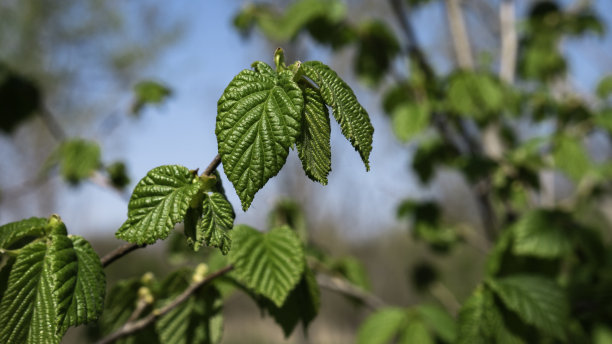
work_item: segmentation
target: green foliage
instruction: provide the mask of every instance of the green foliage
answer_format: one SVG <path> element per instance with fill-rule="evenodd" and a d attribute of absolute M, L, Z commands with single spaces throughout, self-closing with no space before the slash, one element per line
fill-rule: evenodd
<path fill-rule="evenodd" d="M 573 246 L 573 230 L 580 230 L 576 226 L 568 215 L 560 211 L 540 210 L 536 210 L 525 213 L 512 229 L 514 238 L 513 253 L 517 255 L 521 255 L 534 256 L 544 258 L 559 258 L 567 255 L 571 253 Z"/>
<path fill-rule="evenodd" d="M 117 231 L 116 236 L 129 242 L 141 244 L 145 243 L 150 244 L 160 239 L 165 239 L 176 224 L 182 221 L 193 199 L 199 191 L 202 183 L 195 173 L 185 167 L 174 165 L 164 165 L 149 171 L 145 177 L 139 181 L 133 192 L 128 205 L 128 219 Z"/>
<path fill-rule="evenodd" d="M 609 97 L 612 93 L 612 74 L 601 79 L 596 89 L 596 93 L 601 99 L 605 99 Z"/>
<path fill-rule="evenodd" d="M 154 81 L 146 80 L 148 81 L 142 81 L 134 86 L 134 99 L 131 110 L 133 115 L 139 115 L 146 105 L 159 105 L 172 95 L 172 91 L 166 86 Z"/>
<path fill-rule="evenodd" d="M 263 62 L 253 63 L 254 70 L 243 70 L 232 80 L 219 100 L 216 133 L 224 170 L 239 195 L 244 210 L 248 209 L 256 192 L 264 186 L 267 181 L 278 173 L 285 162 L 290 147 L 296 143 L 302 128 L 302 113 L 304 101 L 301 90 L 293 80 L 293 74 L 286 70 L 278 73 Z"/>
<path fill-rule="evenodd" d="M 554 154 L 553 155 L 555 166 L 565 173 L 570 178 L 577 182 L 590 170 L 591 163 L 588 155 L 581 143 L 579 139 L 569 136 L 560 136 L 556 138 Z"/>
<path fill-rule="evenodd" d="M 0 116 L 0 129 L 5 133 L 11 133 L 22 123 L 41 110 L 42 100 L 41 90 L 33 81 L 13 71 L 0 61 L 0 108 L 2 112 L 2 116 Z"/>
<path fill-rule="evenodd" d="M 17 229 L 17 235 L 29 235 L 38 234 L 39 238 L 16 250 L 16 257 L 14 263 L 7 267 L 10 272 L 0 306 L 0 320 L 4 325 L 0 332 L 1 342 L 38 343 L 58 343 L 68 327 L 88 323 L 97 319 L 102 311 L 105 288 L 105 278 L 99 258 L 87 241 L 78 236 L 67 236 L 66 229 L 59 217 L 52 216 L 45 225 L 46 230 L 42 231 L 23 230 L 29 228 L 40 228 L 42 221 L 34 218 L 3 226 L 1 231 Z"/>
<path fill-rule="evenodd" d="M 382 21 L 375 20 L 364 22 L 358 30 L 359 40 L 358 49 L 354 64 L 355 68 L 355 72 L 363 82 L 369 85 L 377 85 L 387 73 L 394 59 L 399 52 L 400 48 L 397 39 L 390 28 Z"/>
<path fill-rule="evenodd" d="M 407 103 L 397 107 L 391 114 L 394 133 L 400 141 L 408 141 L 418 134 L 425 130 L 429 125 L 431 113 L 428 106 L 416 103 Z"/>
<path fill-rule="evenodd" d="M 276 227 L 265 234 L 245 225 L 235 226 L 233 236 L 234 249 L 230 251 L 229 258 L 235 268 L 236 278 L 257 293 L 269 299 L 278 307 L 282 306 L 293 288 L 299 283 L 304 269 L 304 255 L 302 245 L 294 231 L 287 227 Z"/>
<path fill-rule="evenodd" d="M 48 219 L 33 217 L 32 218 L 10 223 L 0 226 L 0 249 L 16 249 L 19 243 L 23 243 L 36 238 L 44 235 L 47 231 Z"/>
<path fill-rule="evenodd" d="M 326 105 L 332 106 L 334 116 L 341 126 L 342 132 L 359 153 L 369 171 L 368 157 L 371 150 L 373 129 L 366 111 L 358 102 L 350 87 L 329 67 L 317 61 L 298 62 L 286 67 L 282 49 L 277 49 L 275 55 L 276 71 L 263 62 L 252 63 L 253 70 L 243 70 L 230 83 L 219 100 L 216 127 L 217 141 L 225 172 L 241 200 L 243 211 L 248 209 L 257 191 L 262 188 L 269 179 L 277 174 L 285 163 L 289 149 L 296 145 L 306 173 L 310 178 L 323 184 L 327 184 L 327 175 L 331 169 L 331 150 L 329 146 L 329 126 Z M 305 77 L 315 82 L 317 86 L 312 85 Z"/>
<path fill-rule="evenodd" d="M 119 189 L 123 189 L 130 183 L 130 179 L 128 175 L 126 166 L 122 161 L 118 161 L 106 166 L 106 171 L 113 186 Z"/>
<path fill-rule="evenodd" d="M 383 308 L 368 317 L 366 320 L 361 326 L 357 335 L 357 344 L 382 344 L 391 342 L 404 327 L 405 329 L 407 320 L 406 311 L 400 308 Z"/>
<path fill-rule="evenodd" d="M 76 185 L 85 179 L 89 178 L 101 165 L 101 154 L 99 145 L 95 142 L 83 139 L 70 139 L 63 142 L 49 157 L 45 165 L 45 169 L 49 168 L 55 164 L 59 164 L 60 172 L 65 181 L 73 185 Z"/>
<path fill-rule="evenodd" d="M 569 309 L 565 294 L 561 288 L 554 282 L 550 280 L 539 276 L 518 275 L 496 279 L 491 279 L 486 282 L 496 293 L 508 308 L 513 311 L 525 322 L 536 327 L 549 335 L 562 339 L 565 337 L 565 331 Z"/>
<path fill-rule="evenodd" d="M 235 215 L 232 207 L 223 194 L 216 192 L 204 195 L 202 206 L 202 219 L 198 225 L 194 242 L 198 245 L 204 242 L 207 246 L 218 247 L 224 255 L 229 252 L 231 245 L 231 240 L 229 233 L 233 226 Z"/>
<path fill-rule="evenodd" d="M 327 184 L 327 177 L 331 169 L 331 155 L 330 136 L 331 130 L 328 110 L 322 97 L 318 90 L 307 83 L 304 83 L 302 89 L 304 93 L 304 116 L 302 133 L 298 139 L 297 144 L 298 154 L 305 172 L 307 176 L 313 180 L 325 185 Z"/>
<path fill-rule="evenodd" d="M 343 135 L 350 141 L 353 146 L 359 153 L 368 171 L 369 169 L 369 157 L 372 147 L 372 138 L 374 130 L 370 122 L 369 117 L 366 111 L 359 103 L 350 87 L 332 70 L 327 66 L 317 61 L 310 61 L 301 64 L 300 70 L 309 78 L 316 83 L 319 87 L 321 95 L 325 102 L 332 107 L 334 117 L 340 125 Z"/>
<path fill-rule="evenodd" d="M 507 92 L 499 81 L 489 74 L 477 73 L 462 71 L 454 74 L 449 78 L 448 85 L 447 105 L 449 110 L 460 115 L 474 118 L 478 120 L 484 120 L 491 116 L 498 116 L 501 111 L 505 109 L 507 98 Z"/>

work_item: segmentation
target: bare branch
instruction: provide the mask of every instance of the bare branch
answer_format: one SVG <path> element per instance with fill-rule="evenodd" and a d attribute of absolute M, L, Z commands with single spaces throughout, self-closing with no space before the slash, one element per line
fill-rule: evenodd
<path fill-rule="evenodd" d="M 219 154 L 217 154 L 206 169 L 203 173 L 204 176 L 210 176 L 218 167 L 221 163 L 221 158 Z"/>
<path fill-rule="evenodd" d="M 500 7 L 500 17 L 501 39 L 501 53 L 500 70 L 499 75 L 501 79 L 510 84 L 514 82 L 515 71 L 516 67 L 517 51 L 518 46 L 517 39 L 516 22 L 515 5 L 514 0 L 502 0 Z"/>
<path fill-rule="evenodd" d="M 166 314 L 181 304 L 185 301 L 203 286 L 209 283 L 213 280 L 228 273 L 234 268 L 232 265 L 228 265 L 203 279 L 193 283 L 182 293 L 163 307 L 158 309 L 153 310 L 150 314 L 140 320 L 127 322 L 120 329 L 99 341 L 98 344 L 106 344 L 111 343 L 117 340 L 130 335 L 140 330 L 145 328 L 156 321 L 157 319 Z"/>
<path fill-rule="evenodd" d="M 116 260 L 133 251 L 137 249 L 146 247 L 146 244 L 141 245 L 128 243 L 118 247 L 104 256 L 101 260 L 102 266 L 106 267 Z"/>
<path fill-rule="evenodd" d="M 384 301 L 375 295 L 368 292 L 350 283 L 343 279 L 337 277 L 333 277 L 323 274 L 317 274 L 317 282 L 320 287 L 325 289 L 349 296 L 360 300 L 367 306 L 373 310 L 376 310 L 387 305 Z"/>
<path fill-rule="evenodd" d="M 474 64 L 472 54 L 471 47 L 467 30 L 460 5 L 460 0 L 446 0 L 447 15 L 448 17 L 453 44 L 458 64 L 460 68 L 466 69 L 470 70 L 474 68 Z"/>

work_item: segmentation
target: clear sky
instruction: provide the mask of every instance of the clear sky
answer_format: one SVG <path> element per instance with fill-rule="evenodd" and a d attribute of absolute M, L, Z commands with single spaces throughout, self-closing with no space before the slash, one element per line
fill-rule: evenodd
<path fill-rule="evenodd" d="M 127 162 L 133 185 L 151 169 L 162 164 L 180 164 L 192 169 L 197 168 L 204 169 L 218 151 L 214 131 L 217 100 L 233 76 L 257 59 L 270 63 L 273 51 L 266 46 L 264 41 L 257 33 L 247 40 L 242 39 L 232 27 L 231 19 L 243 3 L 239 1 L 173 1 L 164 3 L 166 15 L 178 18 L 186 24 L 185 36 L 141 77 L 162 80 L 174 90 L 174 97 L 161 107 L 147 110 L 139 120 L 124 118 L 119 128 L 107 136 L 94 137 L 101 143 L 104 161 L 109 162 L 119 158 Z M 395 209 L 400 200 L 409 196 L 422 197 L 434 191 L 421 188 L 408 170 L 410 150 L 393 139 L 387 119 L 381 112 L 378 97 L 359 85 L 348 75 L 341 75 L 348 79 L 369 112 L 375 128 L 374 147 L 371 156 L 372 172 L 366 173 L 357 153 L 339 133 L 339 127 L 332 124 L 332 172 L 326 187 L 310 181 L 306 185 L 306 194 L 320 204 L 320 212 L 313 216 L 325 216 L 332 212 L 341 212 L 349 217 L 342 232 L 351 237 L 361 237 L 394 225 Z M 72 233 L 87 235 L 99 234 L 106 236 L 120 226 L 127 214 L 127 204 L 116 195 L 97 186 L 86 183 L 78 189 L 61 186 L 61 201 L 55 211 L 61 215 Z M 612 41 L 609 34 L 605 41 L 593 37 L 581 42 L 569 41 L 563 46 L 569 54 L 572 77 L 580 91 L 588 92 L 602 76 L 612 73 L 612 63 L 583 63 L 584 59 L 600 60 L 602 56 L 612 56 Z M 279 176 L 256 195 L 250 210 L 245 214 L 240 208 L 240 203 L 229 183 L 225 183 L 229 198 L 237 212 L 237 222 L 263 227 L 265 216 L 278 196 L 283 194 L 282 185 L 276 181 L 296 176 L 306 179 L 294 150 Z M 414 25 L 422 42 L 426 43 L 441 35 L 439 31 L 431 29 L 431 23 L 444 21 L 440 7 L 414 13 Z M 597 8 L 607 24 L 612 23 L 612 6 L 610 1 L 597 1 Z M 326 62 L 331 58 L 327 49 L 314 48 L 311 56 L 304 56 L 300 59 L 320 59 Z M 10 214 L 0 211 L 0 222 L 5 223 L 23 214 Z"/>

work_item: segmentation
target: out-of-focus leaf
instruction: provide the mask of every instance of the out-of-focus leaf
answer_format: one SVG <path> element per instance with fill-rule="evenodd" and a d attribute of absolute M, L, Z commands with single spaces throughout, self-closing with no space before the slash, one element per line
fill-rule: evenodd
<path fill-rule="evenodd" d="M 504 109 L 506 104 L 506 91 L 500 81 L 488 74 L 484 74 L 471 72 L 462 71 L 452 75 L 449 80 L 447 99 L 447 105 L 450 110 L 460 115 L 474 118 L 478 120 L 485 120 L 492 116 L 499 116 Z"/>
<path fill-rule="evenodd" d="M 20 124 L 40 110 L 42 100 L 41 91 L 37 85 L 32 81 L 24 77 L 13 72 L 6 66 L 0 62 L 0 130 L 8 134 L 12 132 Z"/>
<path fill-rule="evenodd" d="M 574 238 L 572 228 L 573 224 L 569 215 L 563 212 L 551 210 L 533 210 L 523 215 L 519 221 L 513 226 L 514 237 L 513 252 L 517 255 L 529 255 L 544 258 L 559 258 L 571 252 L 573 245 Z"/>
<path fill-rule="evenodd" d="M 364 23 L 358 30 L 359 42 L 356 58 L 354 65 L 356 73 L 363 82 L 372 86 L 377 85 L 382 79 L 386 73 L 395 57 L 399 52 L 399 43 L 392 30 L 382 21 L 375 20 Z"/>
<path fill-rule="evenodd" d="M 52 153 L 44 164 L 43 171 L 58 163 L 60 167 L 60 173 L 67 182 L 74 185 L 91 176 L 93 172 L 101 166 L 101 154 L 99 145 L 96 142 L 83 139 L 71 139 L 64 142 Z"/>
<path fill-rule="evenodd" d="M 122 161 L 118 161 L 111 164 L 106 167 L 106 171 L 108 174 L 111 182 L 113 186 L 119 189 L 123 189 L 130 183 L 130 179 L 128 175 L 126 166 Z"/>
<path fill-rule="evenodd" d="M 421 305 L 416 308 L 419 315 L 423 320 L 424 323 L 439 337 L 444 341 L 448 343 L 454 343 L 457 336 L 456 320 L 446 311 L 438 306 L 428 305 Z"/>
<path fill-rule="evenodd" d="M 427 105 L 412 103 L 405 103 L 395 109 L 392 114 L 392 128 L 397 138 L 401 141 L 408 141 L 428 127 L 430 119 L 430 111 Z"/>
<path fill-rule="evenodd" d="M 555 145 L 553 155 L 555 166 L 565 173 L 572 179 L 577 182 L 587 173 L 592 165 L 588 154 L 579 140 L 576 138 L 568 136 L 558 136 L 555 141 Z"/>
<path fill-rule="evenodd" d="M 596 91 L 597 95 L 602 99 L 605 99 L 609 97 L 612 93 L 612 74 L 601 79 L 597 86 Z"/>
<path fill-rule="evenodd" d="M 385 344 L 390 342 L 407 325 L 407 317 L 406 310 L 399 308 L 392 308 L 390 307 L 379 310 L 371 315 L 363 322 L 358 331 L 357 336 L 357 344 Z"/>
<path fill-rule="evenodd" d="M 131 111 L 133 115 L 138 115 L 146 105 L 159 105 L 172 95 L 172 91 L 166 86 L 158 82 L 149 80 L 140 82 L 134 86 L 134 96 L 135 98 L 133 102 Z"/>

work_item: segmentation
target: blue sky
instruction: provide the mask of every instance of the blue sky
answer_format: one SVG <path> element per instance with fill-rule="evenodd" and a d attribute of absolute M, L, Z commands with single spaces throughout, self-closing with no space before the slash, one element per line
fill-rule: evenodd
<path fill-rule="evenodd" d="M 241 1 L 175 1 L 165 3 L 167 15 L 184 21 L 187 30 L 184 37 L 141 77 L 165 81 L 174 91 L 174 97 L 161 107 L 147 110 L 140 120 L 125 118 L 118 129 L 109 136 L 94 137 L 102 144 L 104 160 L 108 162 L 117 159 L 127 161 L 133 185 L 152 168 L 165 164 L 180 164 L 188 167 L 204 169 L 218 151 L 214 131 L 217 100 L 233 76 L 256 60 L 271 63 L 273 49 L 268 49 L 259 35 L 255 34 L 248 40 L 243 40 L 232 27 L 231 18 L 242 5 Z M 381 112 L 378 97 L 359 85 L 348 75 L 341 75 L 348 79 L 369 112 L 375 128 L 374 147 L 371 156 L 371 172 L 366 173 L 357 153 L 340 134 L 338 125 L 332 125 L 332 170 L 327 187 L 307 181 L 305 195 L 318 203 L 319 212 L 310 216 L 323 218 L 337 212 L 347 217 L 341 232 L 350 237 L 364 237 L 394 225 L 395 208 L 399 201 L 408 196 L 423 197 L 436 191 L 422 188 L 408 170 L 410 150 L 393 139 L 388 122 Z M 61 215 L 73 234 L 107 236 L 120 226 L 127 214 L 127 204 L 113 193 L 91 184 L 86 184 L 78 188 L 61 187 L 57 209 L 52 209 Z M 568 52 L 573 79 L 581 92 L 589 92 L 601 76 L 612 73 L 612 63 L 583 63 L 584 59 L 596 58 L 600 55 L 612 56 L 612 41 L 608 36 L 605 41 L 593 37 L 581 42 L 569 41 L 564 46 Z M 267 213 L 277 198 L 283 195 L 282 184 L 274 181 L 295 177 L 307 179 L 302 171 L 296 152 L 292 151 L 286 165 L 278 176 L 261 190 L 247 213 L 242 211 L 237 197 L 227 182 L 228 195 L 237 212 L 237 222 L 250 224 L 262 228 Z M 420 39 L 426 46 L 437 37 L 442 37 L 439 30 L 431 30 L 431 23 L 444 20 L 441 8 L 433 7 L 414 14 L 414 24 Z M 598 1 L 597 6 L 606 23 L 612 23 L 612 5 L 607 1 Z M 317 48 L 302 59 L 320 59 L 325 62 L 332 61 L 329 50 Z M 0 211 L 0 219 L 3 223 L 27 216 L 48 214 L 13 214 Z"/>

